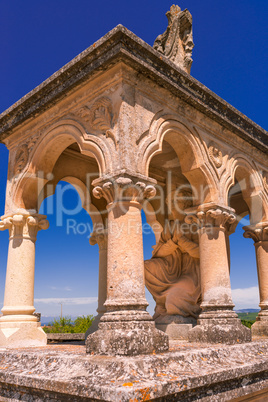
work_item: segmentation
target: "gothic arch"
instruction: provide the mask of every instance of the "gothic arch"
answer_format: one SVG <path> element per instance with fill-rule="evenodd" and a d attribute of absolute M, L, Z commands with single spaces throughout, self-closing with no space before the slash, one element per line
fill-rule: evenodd
<path fill-rule="evenodd" d="M 138 165 L 142 169 L 141 173 L 148 175 L 150 162 L 153 157 L 162 151 L 163 140 L 167 141 L 174 149 L 179 159 L 183 174 L 187 179 L 193 188 L 197 190 L 197 196 L 195 202 L 196 205 L 206 202 L 216 201 L 218 197 L 218 188 L 217 183 L 218 181 L 211 168 L 210 164 L 203 149 L 197 133 L 195 133 L 185 124 L 172 117 L 162 117 L 159 122 L 153 121 L 150 131 L 149 136 L 141 142 Z"/>
<path fill-rule="evenodd" d="M 89 190 L 83 181 L 74 176 L 66 176 L 61 178 L 61 181 L 67 182 L 73 186 L 79 195 L 82 204 L 82 208 L 88 213 L 92 221 L 93 227 L 104 228 L 104 223 L 101 212 L 98 209 L 91 201 L 91 196 Z M 45 198 L 43 195 L 38 204 L 41 205 L 44 199 L 54 194 L 56 186 L 48 186 Z"/>
<path fill-rule="evenodd" d="M 263 180 L 255 165 L 248 160 L 243 154 L 234 154 L 230 159 L 228 171 L 228 177 L 222 185 L 224 189 L 224 199 L 228 206 L 230 200 L 231 192 L 233 192 L 241 190 L 241 194 L 246 204 L 247 204 L 250 215 L 251 225 L 267 219 L 268 217 L 268 198 L 264 188 Z M 238 185 L 238 190 L 234 187 Z"/>
<path fill-rule="evenodd" d="M 71 120 L 62 120 L 52 126 L 42 135 L 42 139 L 36 144 L 26 166 L 22 175 L 14 185 L 13 193 L 14 195 L 13 202 L 16 207 L 36 210 L 38 196 L 49 179 L 48 178 L 54 167 L 57 161 L 65 149 L 73 143 L 77 143 L 81 153 L 94 159 L 98 165 L 99 175 L 109 172 L 111 168 L 111 156 L 108 149 L 103 140 L 93 135 L 86 134 L 85 130 L 78 122 Z"/>

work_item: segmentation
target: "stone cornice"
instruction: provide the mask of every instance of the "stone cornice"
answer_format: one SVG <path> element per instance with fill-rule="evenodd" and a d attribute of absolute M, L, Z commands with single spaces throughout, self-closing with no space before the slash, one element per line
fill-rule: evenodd
<path fill-rule="evenodd" d="M 268 152 L 268 135 L 266 131 L 219 97 L 195 79 L 186 73 L 123 26 L 119 25 L 102 38 L 80 54 L 32 91 L 0 115 L 0 143 L 12 133 L 13 129 L 27 120 L 36 116 L 49 108 L 65 96 L 70 91 L 100 71 L 105 71 L 118 62 L 123 62 L 168 90 L 181 99 L 248 142 L 252 145 L 264 152 Z"/>

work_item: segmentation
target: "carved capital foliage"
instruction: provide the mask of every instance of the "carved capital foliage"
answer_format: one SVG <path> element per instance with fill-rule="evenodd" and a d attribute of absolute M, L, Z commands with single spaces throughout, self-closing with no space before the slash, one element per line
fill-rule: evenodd
<path fill-rule="evenodd" d="M 122 176 L 114 179 L 110 181 L 107 181 L 101 185 L 97 185 L 93 190 L 93 195 L 99 199 L 103 197 L 106 199 L 107 203 L 111 203 L 117 201 L 135 201 L 140 202 L 146 198 L 153 198 L 156 194 L 156 190 L 154 186 L 150 184 L 149 185 L 141 181 L 135 180 L 131 178 Z"/>
<path fill-rule="evenodd" d="M 186 223 L 191 224 L 195 223 L 199 228 L 206 227 L 214 227 L 223 228 L 229 231 L 231 230 L 231 226 L 236 222 L 236 218 L 234 210 L 230 210 L 220 207 L 214 206 L 216 207 L 202 209 L 202 205 L 197 212 L 193 213 L 189 213 L 185 220 Z"/>
<path fill-rule="evenodd" d="M 0 230 L 9 229 L 10 234 L 10 238 L 23 238 L 27 239 L 36 240 L 36 236 L 38 231 L 42 229 L 45 230 L 49 227 L 49 223 L 46 219 L 46 216 L 44 215 L 35 214 L 31 215 L 18 213 L 11 216 L 4 216 L 0 222 Z"/>
<path fill-rule="evenodd" d="M 104 231 L 97 232 L 93 232 L 90 237 L 89 242 L 92 245 L 98 244 L 99 248 L 99 250 L 106 250 L 107 248 L 107 230 L 102 230 Z"/>
<path fill-rule="evenodd" d="M 223 156 L 221 150 L 219 150 L 216 144 L 213 144 L 211 143 L 208 148 L 208 152 L 210 159 L 216 167 L 216 168 L 220 168 L 222 166 L 223 162 Z"/>
<path fill-rule="evenodd" d="M 246 238 L 250 238 L 254 240 L 254 243 L 257 243 L 263 241 L 268 241 L 268 222 L 264 222 L 256 225 L 252 225 L 243 227 L 244 231 L 245 231 L 243 235 Z"/>

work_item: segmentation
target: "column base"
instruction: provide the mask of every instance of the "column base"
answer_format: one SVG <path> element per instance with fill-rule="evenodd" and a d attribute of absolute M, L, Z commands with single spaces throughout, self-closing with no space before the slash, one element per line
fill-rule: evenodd
<path fill-rule="evenodd" d="M 171 340 L 188 340 L 188 333 L 197 323 L 196 319 L 192 317 L 185 317 L 178 315 L 167 315 L 163 316 L 156 317 L 155 324 L 156 328 L 167 334 Z"/>
<path fill-rule="evenodd" d="M 36 347 L 45 346 L 47 343 L 47 337 L 41 326 L 40 322 L 27 321 L 1 322 L 0 320 L 0 347 L 16 348 L 23 347 Z"/>
<path fill-rule="evenodd" d="M 218 319 L 201 319 L 197 321 L 198 325 L 193 328 L 189 332 L 188 336 L 189 342 L 208 343 L 215 343 L 234 344 L 247 342 L 251 342 L 251 333 L 250 329 L 244 326 L 238 318 L 222 319 Z"/>
<path fill-rule="evenodd" d="M 168 336 L 164 333 L 156 329 L 153 321 L 119 321 L 117 322 L 100 322 L 98 331 L 95 332 L 87 337 L 86 342 L 86 352 L 89 353 L 101 355 L 126 355 L 130 356 L 142 354 L 149 354 L 155 352 L 163 352 L 168 350 L 169 346 Z"/>
<path fill-rule="evenodd" d="M 99 313 L 94 319 L 94 320 L 91 325 L 88 329 L 85 334 L 85 338 L 86 340 L 88 336 L 93 333 L 97 331 L 98 330 L 98 326 L 100 322 L 100 320 L 103 315 L 103 313 Z"/>
<path fill-rule="evenodd" d="M 253 339 L 268 338 L 268 319 L 258 319 L 258 316 L 256 322 L 252 325 L 251 329 L 252 337 Z"/>

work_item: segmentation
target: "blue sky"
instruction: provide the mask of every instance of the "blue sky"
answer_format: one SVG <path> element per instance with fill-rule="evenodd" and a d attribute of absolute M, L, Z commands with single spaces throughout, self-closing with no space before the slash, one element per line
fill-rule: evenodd
<path fill-rule="evenodd" d="M 32 0 L 5 2 L 0 0 L 0 113 L 6 109 L 118 24 L 121 23 L 152 46 L 155 37 L 166 30 L 167 22 L 165 13 L 174 2 L 165 0 L 135 0 L 123 1 L 119 0 L 95 2 L 87 0 L 52 0 L 40 1 Z M 181 0 L 179 4 L 183 9 L 187 7 L 193 16 L 193 30 L 195 47 L 193 53 L 194 60 L 191 73 L 194 77 L 264 128 L 268 129 L 268 116 L 267 112 L 268 98 L 267 68 L 268 62 L 268 33 L 267 26 L 268 4 L 267 0 L 227 0 L 223 1 L 207 0 Z M 71 216 L 63 216 L 63 226 L 57 226 L 55 215 L 49 216 L 50 229 L 38 234 L 36 258 L 35 303 L 36 309 L 44 315 L 60 315 L 60 300 L 63 300 L 63 314 L 95 314 L 98 280 L 98 247 L 89 245 L 88 241 L 90 218 L 83 209 L 74 219 L 86 226 L 80 226 L 80 234 L 68 229 L 68 220 Z M 236 233 L 231 236 L 231 279 L 234 299 L 238 308 L 257 307 L 258 299 L 256 266 L 253 242 L 248 239 L 243 239 L 241 225 L 238 225 Z M 8 153 L 4 145 L 0 143 L 0 214 L 4 213 L 5 186 L 7 174 Z M 8 232 L 0 232 L 0 304 L 3 300 L 8 241 Z M 63 201 L 66 208 L 73 208 L 79 205 L 79 200 L 73 190 L 69 189 L 65 194 Z M 150 258 L 151 248 L 154 243 L 153 235 L 144 235 L 145 258 Z M 43 206 L 45 212 L 47 203 L 56 202 L 48 199 Z M 151 302 L 149 312 L 154 309 Z"/>

